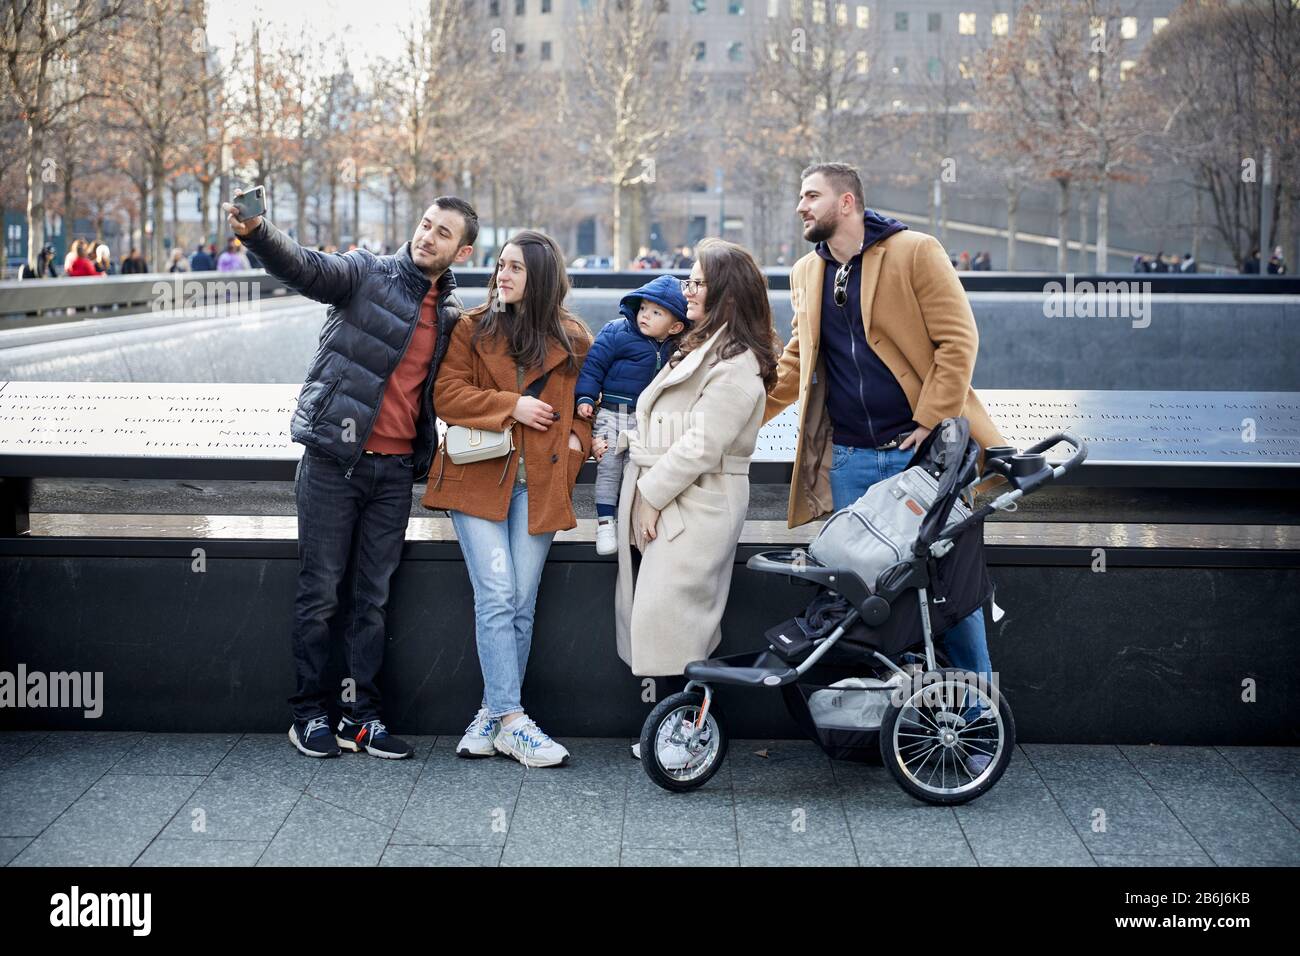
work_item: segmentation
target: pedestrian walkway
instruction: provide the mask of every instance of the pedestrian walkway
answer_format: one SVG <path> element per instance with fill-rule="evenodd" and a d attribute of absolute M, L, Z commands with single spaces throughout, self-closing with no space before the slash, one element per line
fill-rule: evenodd
<path fill-rule="evenodd" d="M 617 866 L 668 865 L 1078 865 L 1300 865 L 1300 748 L 1023 745 L 997 788 L 971 804 L 955 808 L 926 807 L 904 794 L 884 768 L 831 761 L 807 741 L 733 741 L 724 767 L 703 789 L 674 795 L 654 787 L 628 753 L 629 740 L 567 738 L 573 761 L 565 768 L 529 770 L 504 757 L 468 761 L 453 754 L 458 737 L 407 737 L 417 749 L 413 760 L 385 761 L 358 754 L 320 761 L 299 755 L 282 734 L 0 733 L 0 865 L 379 865 L 482 866 L 535 864 Z"/>

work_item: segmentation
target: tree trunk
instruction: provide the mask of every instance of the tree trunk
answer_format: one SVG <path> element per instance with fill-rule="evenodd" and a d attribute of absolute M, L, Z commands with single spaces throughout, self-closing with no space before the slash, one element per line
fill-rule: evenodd
<path fill-rule="evenodd" d="M 623 228 L 622 217 L 623 192 L 619 176 L 615 178 L 613 186 L 613 225 L 611 267 L 616 270 L 623 268 L 624 262 L 622 254 L 622 234 Z"/>
<path fill-rule="evenodd" d="M 1007 224 L 1007 247 L 1005 269 L 1009 271 L 1014 271 L 1016 258 L 1016 244 L 1018 204 L 1020 196 L 1020 189 L 1009 180 L 1006 184 Z"/>
<path fill-rule="evenodd" d="M 153 234 L 149 245 L 148 264 L 151 271 L 160 271 L 160 261 L 162 257 L 163 239 L 165 224 L 165 203 L 164 186 L 165 172 L 161 150 L 155 156 L 152 169 L 153 211 Z"/>
<path fill-rule="evenodd" d="M 939 231 L 939 238 L 946 251 L 948 247 L 948 213 L 949 191 L 942 187 L 942 181 L 940 181 Z"/>
<path fill-rule="evenodd" d="M 73 191 L 74 164 L 68 163 L 63 170 L 64 177 L 63 188 L 63 224 L 62 231 L 66 242 L 66 238 L 71 232 L 76 219 Z"/>
<path fill-rule="evenodd" d="M 1096 243 L 1096 268 L 1098 273 L 1109 273 L 1108 231 L 1109 221 L 1109 194 L 1105 184 L 1099 189 L 1097 198 Z"/>
<path fill-rule="evenodd" d="M 297 180 L 294 184 L 295 198 L 295 227 L 297 232 L 296 239 L 301 243 L 305 242 L 307 234 L 305 219 L 306 215 L 306 199 L 304 185 L 305 178 L 300 167 Z"/>
<path fill-rule="evenodd" d="M 1089 231 L 1090 194 L 1087 189 L 1081 191 L 1079 199 L 1079 229 L 1080 233 L 1078 261 L 1078 272 L 1085 275 L 1088 271 L 1087 244 L 1087 238 Z"/>
<path fill-rule="evenodd" d="M 1056 268 L 1058 273 L 1065 274 L 1068 270 L 1068 240 L 1070 208 L 1069 204 L 1070 182 L 1069 178 L 1057 178 L 1058 192 L 1057 227 L 1058 249 Z"/>
<path fill-rule="evenodd" d="M 179 227 L 180 229 L 178 204 L 179 200 L 179 187 L 174 183 L 168 185 L 172 201 L 172 217 L 171 230 L 172 248 L 182 248 L 180 240 Z"/>
<path fill-rule="evenodd" d="M 360 247 L 360 235 L 359 208 L 361 187 L 359 174 L 354 181 L 353 188 L 353 210 L 352 215 L 353 219 L 352 242 Z"/>
<path fill-rule="evenodd" d="M 199 181 L 201 233 L 200 239 L 205 243 L 209 241 L 211 235 L 210 231 L 209 208 L 211 184 L 210 180 Z"/>
<path fill-rule="evenodd" d="M 1191 246 L 1191 254 L 1199 267 L 1202 236 L 1202 217 L 1203 191 L 1198 187 L 1193 188 L 1193 216 Z"/>
<path fill-rule="evenodd" d="M 328 181 L 329 206 L 328 243 L 337 246 L 339 237 L 337 211 L 337 174 L 332 172 Z"/>
<path fill-rule="evenodd" d="M 28 232 L 28 263 L 34 267 L 39 260 L 39 254 L 45 243 L 45 205 L 41 163 L 44 150 L 44 131 L 29 124 L 28 131 L 28 157 L 26 173 L 27 179 L 27 205 L 26 212 Z"/>

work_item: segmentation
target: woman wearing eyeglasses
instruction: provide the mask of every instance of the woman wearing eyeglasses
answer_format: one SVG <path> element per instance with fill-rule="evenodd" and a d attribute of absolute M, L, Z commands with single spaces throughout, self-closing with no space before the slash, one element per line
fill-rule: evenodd
<path fill-rule="evenodd" d="M 628 433 L 628 457 L 619 504 L 619 574 L 616 600 L 618 653 L 637 676 L 681 676 L 687 663 L 708 657 L 721 641 L 720 624 L 730 586 L 732 567 L 749 500 L 749 464 L 762 420 L 767 390 L 774 383 L 779 350 L 764 275 L 744 248 L 717 238 L 699 243 L 698 258 L 683 285 L 691 327 L 678 352 L 641 394 L 636 411 L 636 431 Z M 633 588 L 632 545 L 642 553 Z"/>

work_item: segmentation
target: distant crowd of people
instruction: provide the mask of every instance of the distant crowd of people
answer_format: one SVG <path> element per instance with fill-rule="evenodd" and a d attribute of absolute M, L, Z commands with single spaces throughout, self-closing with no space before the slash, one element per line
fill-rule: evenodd
<path fill-rule="evenodd" d="M 949 255 L 950 262 L 959 271 L 991 271 L 991 257 L 988 251 L 977 251 L 973 257 L 964 249 L 958 256 Z"/>
<path fill-rule="evenodd" d="M 62 264 L 62 274 L 68 277 L 88 277 L 147 274 L 151 271 L 147 259 L 133 246 L 120 263 L 114 263 L 108 244 L 84 239 L 74 239 Z M 215 243 L 198 243 L 194 252 L 188 255 L 179 247 L 171 251 L 167 272 L 231 272 L 260 267 L 260 263 L 253 260 L 238 238 L 232 236 L 227 239 L 224 251 L 219 254 Z M 19 279 L 60 277 L 60 269 L 54 247 L 48 244 L 41 249 L 35 265 L 25 264 L 20 268 Z"/>
<path fill-rule="evenodd" d="M 1153 255 L 1135 255 L 1133 263 L 1133 271 L 1145 273 L 1183 273 L 1188 274 L 1198 272 L 1198 264 L 1192 253 L 1186 253 L 1181 258 L 1175 254 L 1166 256 L 1162 250 Z"/>
<path fill-rule="evenodd" d="M 628 268 L 633 270 L 656 269 L 689 269 L 695 264 L 691 246 L 684 246 L 679 249 L 669 252 L 663 252 L 645 247 L 641 247 L 636 258 L 629 263 Z"/>
<path fill-rule="evenodd" d="M 1242 266 L 1242 274 L 1259 274 L 1263 272 L 1273 275 L 1287 275 L 1287 270 L 1282 248 L 1280 245 L 1275 247 L 1271 256 L 1265 264 L 1261 262 L 1260 252 L 1259 248 L 1253 248 Z"/>

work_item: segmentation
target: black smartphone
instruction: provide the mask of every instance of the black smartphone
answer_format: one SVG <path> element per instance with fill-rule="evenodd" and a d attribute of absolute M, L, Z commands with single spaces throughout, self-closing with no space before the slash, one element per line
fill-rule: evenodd
<path fill-rule="evenodd" d="M 265 200 L 265 187 L 260 185 L 252 188 L 233 198 L 231 203 L 238 208 L 238 218 L 243 222 L 264 215 L 266 211 Z"/>

